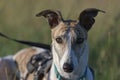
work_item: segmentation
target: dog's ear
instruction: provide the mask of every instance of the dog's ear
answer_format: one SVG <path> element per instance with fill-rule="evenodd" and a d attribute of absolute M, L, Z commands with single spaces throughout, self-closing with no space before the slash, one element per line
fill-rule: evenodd
<path fill-rule="evenodd" d="M 104 13 L 106 12 L 98 9 L 93 8 L 89 8 L 84 10 L 80 13 L 79 20 L 79 22 L 82 27 L 84 27 L 88 32 L 92 26 L 93 25 L 95 21 L 94 17 L 96 17 L 98 13 L 99 12 L 103 12 Z"/>
<path fill-rule="evenodd" d="M 57 26 L 62 19 L 62 17 L 60 11 L 49 10 L 45 10 L 43 11 L 42 11 L 36 15 L 37 17 L 44 16 L 46 18 L 47 18 L 48 21 L 51 28 L 53 28 Z"/>

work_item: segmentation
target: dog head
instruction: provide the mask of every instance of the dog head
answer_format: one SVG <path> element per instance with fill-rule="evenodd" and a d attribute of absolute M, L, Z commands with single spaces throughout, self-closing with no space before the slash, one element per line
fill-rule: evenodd
<path fill-rule="evenodd" d="M 77 74 L 79 74 L 84 71 L 87 65 L 88 57 L 88 51 L 87 38 L 87 34 L 88 32 L 91 28 L 95 21 L 94 17 L 96 17 L 99 11 L 100 12 L 105 12 L 103 11 L 98 9 L 92 8 L 88 8 L 90 9 L 85 9 L 85 10 L 81 12 L 79 17 L 78 20 L 65 20 L 63 19 L 61 14 L 60 11 L 49 10 L 45 10 L 36 15 L 39 16 L 44 16 L 47 20 L 50 26 L 52 34 L 52 47 L 53 61 L 57 68 L 59 73 L 66 78 L 74 77 L 71 75 L 79 73 Z M 78 69 L 81 68 L 82 70 Z"/>

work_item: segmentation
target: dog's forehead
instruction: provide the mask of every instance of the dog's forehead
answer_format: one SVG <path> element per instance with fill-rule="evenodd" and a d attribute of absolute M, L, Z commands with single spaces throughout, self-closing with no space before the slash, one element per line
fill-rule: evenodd
<path fill-rule="evenodd" d="M 66 25 L 68 26 L 66 27 L 77 27 L 75 26 L 79 23 L 78 22 L 77 20 L 65 20 L 62 22 Z"/>
<path fill-rule="evenodd" d="M 59 23 L 60 24 L 56 26 L 52 31 L 52 36 L 55 37 L 59 36 L 63 36 L 70 32 L 73 36 L 81 37 L 85 38 L 83 37 L 86 37 L 86 32 L 85 34 L 84 30 L 80 25 L 78 21 L 74 20 L 64 20 L 66 21 L 62 21 Z"/>

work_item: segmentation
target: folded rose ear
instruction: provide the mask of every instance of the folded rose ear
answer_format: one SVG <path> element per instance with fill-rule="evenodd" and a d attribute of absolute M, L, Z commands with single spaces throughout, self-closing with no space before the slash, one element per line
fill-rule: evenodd
<path fill-rule="evenodd" d="M 44 16 L 48 21 L 51 28 L 53 28 L 57 26 L 62 19 L 61 13 L 59 11 L 49 10 L 45 10 L 41 12 L 36 15 L 37 17 Z"/>
<path fill-rule="evenodd" d="M 92 26 L 93 25 L 95 21 L 94 17 L 96 17 L 98 13 L 99 12 L 103 12 L 104 13 L 106 12 L 98 9 L 93 8 L 89 8 L 87 9 L 86 9 L 80 13 L 79 20 L 80 25 L 86 29 L 88 32 Z"/>

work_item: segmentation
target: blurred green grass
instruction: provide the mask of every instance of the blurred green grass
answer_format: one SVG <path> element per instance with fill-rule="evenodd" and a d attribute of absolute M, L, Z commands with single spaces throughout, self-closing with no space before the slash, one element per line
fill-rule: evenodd
<path fill-rule="evenodd" d="M 61 11 L 64 18 L 67 19 L 77 19 L 81 11 L 87 8 L 92 8 L 90 7 L 97 8 L 103 10 L 107 11 L 106 12 L 105 14 L 100 13 L 96 18 L 96 22 L 93 27 L 89 32 L 89 36 L 88 41 L 89 39 L 90 53 L 89 63 L 95 70 L 95 76 L 96 80 L 119 80 L 120 72 L 120 58 L 119 60 L 120 54 L 120 27 L 120 11 L 119 0 L 92 0 L 71 0 L 67 1 L 63 0 L 0 0 L 0 32 L 13 37 L 14 38 L 22 40 L 26 40 L 30 41 L 47 43 L 50 44 L 51 42 L 50 34 L 50 30 L 48 24 L 45 20 L 44 18 L 39 18 L 35 17 L 35 14 L 45 9 L 56 9 Z M 18 51 L 29 46 L 27 46 L 10 41 L 0 37 L 0 57 L 4 56 L 14 54 Z"/>

